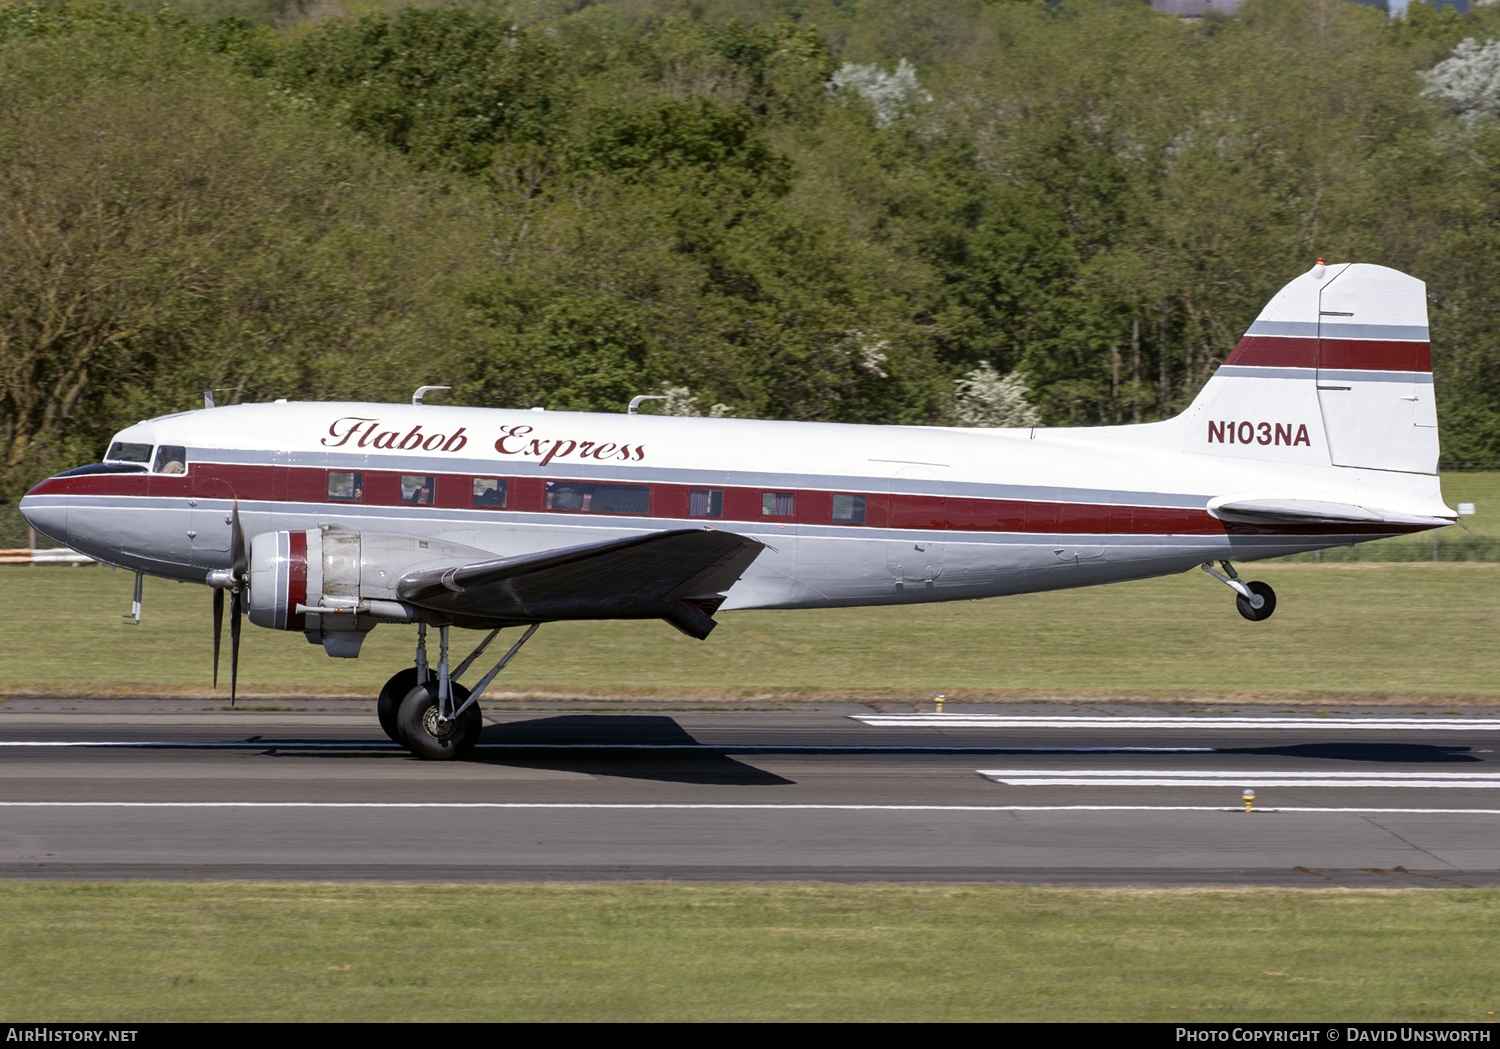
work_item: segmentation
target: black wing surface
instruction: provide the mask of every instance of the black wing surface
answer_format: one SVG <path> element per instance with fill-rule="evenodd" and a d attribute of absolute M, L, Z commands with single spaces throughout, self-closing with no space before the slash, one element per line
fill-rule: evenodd
<path fill-rule="evenodd" d="M 712 617 L 727 590 L 742 576 L 763 548 L 763 543 L 731 532 L 692 529 L 668 531 L 450 567 L 412 572 L 399 581 L 396 592 L 402 601 L 468 621 L 536 622 L 569 619 L 621 619 L 662 618 L 693 638 L 704 639 L 716 625 Z"/>

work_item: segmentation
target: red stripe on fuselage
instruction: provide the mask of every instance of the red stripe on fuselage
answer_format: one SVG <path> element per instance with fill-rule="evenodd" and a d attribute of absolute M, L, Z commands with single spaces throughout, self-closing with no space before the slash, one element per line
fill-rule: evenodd
<path fill-rule="evenodd" d="M 1224 364 L 1236 366 L 1319 368 L 1323 369 L 1428 372 L 1432 371 L 1430 345 L 1426 342 L 1335 339 L 1305 337 L 1247 336 L 1241 339 Z"/>
<path fill-rule="evenodd" d="M 1377 535 L 1424 530 L 1426 526 L 1317 524 L 1264 526 L 1221 522 L 1202 509 L 1069 502 L 934 496 L 836 490 L 800 490 L 793 485 L 759 488 L 602 480 L 559 476 L 554 480 L 641 484 L 651 489 L 651 513 L 645 516 L 680 520 L 691 527 L 739 522 L 844 527 L 831 519 L 833 494 L 865 495 L 866 521 L 849 527 L 963 532 L 1080 535 Z M 260 503 L 323 504 L 336 516 L 345 507 L 401 508 L 401 471 L 362 470 L 364 499 L 358 503 L 327 501 L 328 468 L 261 466 L 193 462 L 186 475 L 108 474 L 50 478 L 31 491 L 35 495 L 96 495 L 165 498 L 233 498 Z M 495 515 L 498 524 L 511 513 L 546 514 L 582 521 L 595 516 L 630 517 L 546 510 L 544 477 L 508 477 L 499 469 L 493 473 L 435 474 L 434 504 L 422 510 L 462 510 L 477 515 Z M 502 477 L 508 481 L 506 508 L 474 508 L 472 498 L 474 477 Z M 688 517 L 690 488 L 712 488 L 724 492 L 722 518 Z M 794 492 L 795 514 L 783 517 L 762 514 L 764 492 Z M 305 536 L 302 540 L 301 603 L 306 601 Z M 479 523 L 475 517 L 466 517 L 465 528 Z"/>

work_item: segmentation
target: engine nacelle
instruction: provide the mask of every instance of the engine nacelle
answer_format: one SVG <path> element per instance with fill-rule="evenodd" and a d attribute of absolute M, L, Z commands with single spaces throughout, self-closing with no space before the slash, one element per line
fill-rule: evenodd
<path fill-rule="evenodd" d="M 365 634 L 379 622 L 416 622 L 418 609 L 397 599 L 396 585 L 403 576 L 415 570 L 459 565 L 495 557 L 494 553 L 438 540 L 406 535 L 325 529 L 261 533 L 250 541 L 249 617 L 252 623 L 266 628 L 303 631 L 311 643 L 324 645 L 330 655 L 356 658 Z"/>

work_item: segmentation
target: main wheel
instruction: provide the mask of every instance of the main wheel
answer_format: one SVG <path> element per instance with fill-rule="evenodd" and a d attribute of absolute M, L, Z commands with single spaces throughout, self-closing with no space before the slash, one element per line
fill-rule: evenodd
<path fill-rule="evenodd" d="M 391 677 L 382 688 L 377 703 L 377 715 L 381 728 L 392 741 L 400 745 L 405 745 L 397 724 L 399 708 L 402 701 L 417 684 L 417 668 L 411 665 Z"/>
<path fill-rule="evenodd" d="M 426 760 L 454 760 L 467 754 L 478 741 L 482 726 L 481 714 L 477 703 L 470 706 L 455 719 L 445 722 L 438 718 L 437 695 L 437 682 L 433 679 L 428 684 L 414 687 L 401 702 L 397 718 L 397 726 L 404 745 L 415 755 Z M 454 682 L 453 687 L 454 704 L 461 704 L 469 697 L 469 690 Z"/>
<path fill-rule="evenodd" d="M 1253 594 L 1261 598 L 1263 602 L 1259 608 L 1253 607 L 1252 602 L 1243 595 L 1236 597 L 1236 603 L 1238 610 L 1243 617 L 1252 621 L 1262 621 L 1269 618 L 1274 613 L 1276 606 L 1276 596 L 1274 591 L 1268 584 L 1258 581 L 1253 581 L 1246 584 Z"/>

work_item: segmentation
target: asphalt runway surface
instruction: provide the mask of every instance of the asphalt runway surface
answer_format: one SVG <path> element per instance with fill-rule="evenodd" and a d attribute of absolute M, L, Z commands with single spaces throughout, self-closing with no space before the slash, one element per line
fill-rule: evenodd
<path fill-rule="evenodd" d="M 803 711 L 487 712 L 483 739 L 470 761 L 420 762 L 384 739 L 370 708 L 348 713 L 113 713 L 101 703 L 85 714 L 52 709 L 0 711 L 0 876 L 14 878 L 187 878 L 470 881 L 683 880 L 943 881 L 1097 885 L 1477 886 L 1500 885 L 1500 715 L 1395 713 L 1357 717 L 1068 714 L 986 717 L 1005 707 L 917 717 L 872 717 L 867 709 Z M 1244 789 L 1255 790 L 1255 812 L 1244 812 Z"/>

